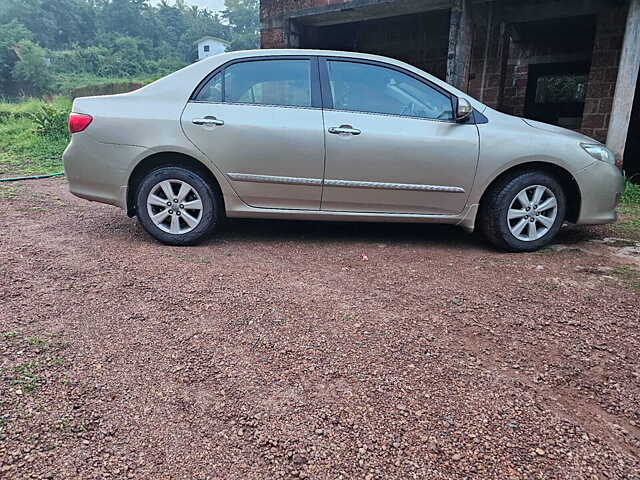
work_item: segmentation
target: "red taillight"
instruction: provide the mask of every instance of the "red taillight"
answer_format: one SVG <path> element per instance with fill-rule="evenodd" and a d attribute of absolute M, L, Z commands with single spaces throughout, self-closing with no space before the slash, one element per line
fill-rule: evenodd
<path fill-rule="evenodd" d="M 69 116 L 69 130 L 71 134 L 76 133 L 84 131 L 89 125 L 93 119 L 90 115 L 75 113 L 71 113 Z"/>

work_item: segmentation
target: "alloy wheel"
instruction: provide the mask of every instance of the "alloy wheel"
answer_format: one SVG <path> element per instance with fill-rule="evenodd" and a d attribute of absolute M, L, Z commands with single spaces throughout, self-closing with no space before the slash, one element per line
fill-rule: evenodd
<path fill-rule="evenodd" d="M 507 220 L 510 231 L 515 238 L 522 241 L 534 241 L 539 239 L 546 235 L 553 225 L 556 219 L 558 210 L 558 203 L 555 194 L 547 187 L 540 185 L 534 185 L 525 188 L 518 193 L 512 201 L 507 213 Z"/>
<path fill-rule="evenodd" d="M 203 209 L 202 201 L 196 189 L 184 180 L 170 179 L 157 183 L 150 191 L 147 197 L 147 210 L 150 218 L 156 227 L 165 232 L 173 234 L 185 234 L 196 228 L 202 219 Z"/>

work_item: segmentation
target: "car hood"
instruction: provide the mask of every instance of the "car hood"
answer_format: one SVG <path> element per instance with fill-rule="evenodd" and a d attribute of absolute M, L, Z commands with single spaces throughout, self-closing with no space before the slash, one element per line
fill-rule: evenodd
<path fill-rule="evenodd" d="M 534 120 L 526 119 L 522 119 L 523 122 L 531 127 L 546 131 L 552 133 L 560 135 L 580 141 L 590 143 L 601 143 L 587 136 L 571 130 L 557 126 L 540 122 Z"/>

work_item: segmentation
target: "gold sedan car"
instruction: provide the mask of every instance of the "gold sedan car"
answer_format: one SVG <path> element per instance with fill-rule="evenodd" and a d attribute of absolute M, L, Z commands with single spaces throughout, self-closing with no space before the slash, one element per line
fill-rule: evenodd
<path fill-rule="evenodd" d="M 478 227 L 495 246 L 509 251 L 533 251 L 551 242 L 563 223 L 593 224 L 614 222 L 616 203 L 623 190 L 623 179 L 610 151 L 597 141 L 569 130 L 500 113 L 438 79 L 410 65 L 389 58 L 355 53 L 308 50 L 259 50 L 221 54 L 199 62 L 128 94 L 75 99 L 70 117 L 71 142 L 63 156 L 71 192 L 80 197 L 117 206 L 137 217 L 147 232 L 166 245 L 192 245 L 218 229 L 223 217 L 242 217 L 360 221 L 435 222 L 457 224 L 470 231 Z"/>

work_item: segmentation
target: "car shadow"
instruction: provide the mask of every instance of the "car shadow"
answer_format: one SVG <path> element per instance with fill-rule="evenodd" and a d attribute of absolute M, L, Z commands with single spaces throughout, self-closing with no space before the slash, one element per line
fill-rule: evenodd
<path fill-rule="evenodd" d="M 458 226 L 442 224 L 416 223 L 370 222 L 341 222 L 257 219 L 226 219 L 219 231 L 199 244 L 204 247 L 230 242 L 243 243 L 266 242 L 270 243 L 291 242 L 305 242 L 310 244 L 383 243 L 390 245 L 404 245 L 425 246 L 458 249 L 482 250 L 486 252 L 503 253 L 485 240 L 479 232 L 470 233 Z M 567 225 L 561 229 L 553 243 L 557 245 L 575 245 L 607 236 L 598 227 Z M 144 243 L 158 243 L 133 219 L 127 219 L 128 235 L 133 235 Z"/>
<path fill-rule="evenodd" d="M 279 242 L 300 241 L 326 243 L 376 243 L 425 245 L 457 247 L 470 247 L 486 249 L 492 249 L 479 235 L 469 233 L 458 227 L 450 225 L 432 224 L 349 222 L 303 221 L 244 219 L 229 219 L 225 221 L 223 230 L 201 245 L 214 244 L 221 241 L 238 242 Z"/>

